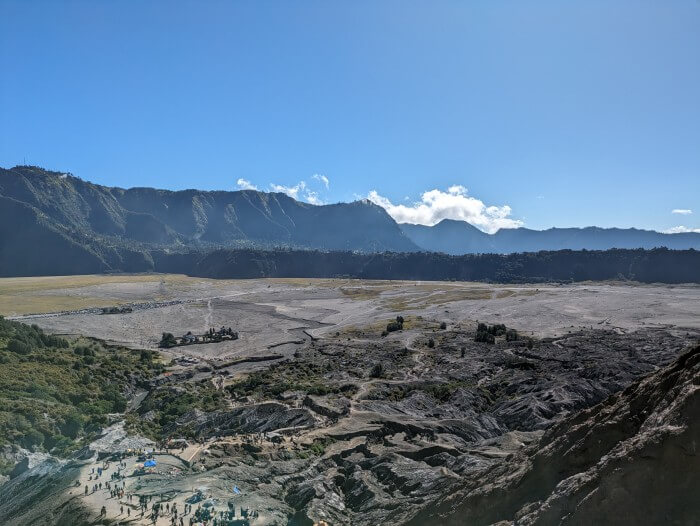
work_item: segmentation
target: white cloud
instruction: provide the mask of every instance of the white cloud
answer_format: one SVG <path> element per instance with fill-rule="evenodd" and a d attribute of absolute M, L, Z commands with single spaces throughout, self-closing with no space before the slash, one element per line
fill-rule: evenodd
<path fill-rule="evenodd" d="M 682 233 L 700 233 L 700 228 L 691 228 L 684 226 L 677 226 L 668 229 L 663 232 L 666 233 L 671 234 Z"/>
<path fill-rule="evenodd" d="M 510 206 L 487 206 L 480 200 L 467 195 L 467 189 L 461 185 L 452 185 L 446 192 L 436 189 L 424 192 L 421 196 L 421 201 L 408 206 L 402 204 L 396 205 L 373 190 L 367 196 L 368 200 L 382 207 L 399 223 L 408 223 L 432 226 L 444 219 L 463 220 L 491 234 L 501 228 L 516 228 L 523 225 L 522 221 L 510 218 L 511 210 Z"/>
<path fill-rule="evenodd" d="M 326 189 L 329 189 L 329 179 L 325 175 L 319 174 L 314 174 L 311 178 L 321 182 L 325 185 Z"/>
<path fill-rule="evenodd" d="M 284 193 L 289 196 L 298 200 L 299 192 L 306 189 L 306 184 L 304 181 L 300 181 L 300 182 L 293 186 L 287 186 L 271 183 L 270 186 L 273 192 L 279 192 Z"/>
<path fill-rule="evenodd" d="M 319 198 L 319 197 L 317 192 L 311 191 L 307 191 L 304 197 L 305 201 L 309 203 L 315 205 L 321 205 L 325 203 Z"/>
<path fill-rule="evenodd" d="M 249 181 L 245 179 L 241 178 L 240 177 L 237 181 L 237 185 L 239 189 L 246 190 L 258 190 L 258 188 Z"/>
<path fill-rule="evenodd" d="M 692 214 L 692 210 L 690 209 L 673 209 L 671 213 L 674 214 L 688 215 Z"/>

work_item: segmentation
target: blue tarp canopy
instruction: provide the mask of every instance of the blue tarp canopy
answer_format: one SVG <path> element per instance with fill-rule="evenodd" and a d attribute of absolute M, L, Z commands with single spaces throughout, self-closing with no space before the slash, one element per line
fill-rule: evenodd
<path fill-rule="evenodd" d="M 153 459 L 151 459 L 144 462 L 144 467 L 152 467 L 156 466 L 156 461 Z"/>
<path fill-rule="evenodd" d="M 239 494 L 241 493 L 240 489 L 236 486 L 234 484 L 233 491 L 235 494 Z"/>

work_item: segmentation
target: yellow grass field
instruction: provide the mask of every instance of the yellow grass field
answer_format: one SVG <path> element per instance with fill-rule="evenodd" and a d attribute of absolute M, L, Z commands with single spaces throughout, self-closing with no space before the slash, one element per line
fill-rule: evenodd
<path fill-rule="evenodd" d="M 89 288 L 113 284 L 164 284 L 172 295 L 179 290 L 185 290 L 198 283 L 207 283 L 222 286 L 226 286 L 235 283 L 249 283 L 254 280 L 217 280 L 191 277 L 177 274 L 116 274 L 112 275 L 85 275 L 0 278 L 0 315 L 11 316 L 46 313 L 113 306 L 117 306 L 130 302 L 122 298 L 105 295 L 104 291 L 91 290 Z M 274 285 L 284 285 L 294 287 L 337 287 L 342 284 L 350 284 L 354 287 L 368 286 L 389 288 L 390 282 L 380 281 L 295 278 L 270 278 L 262 281 Z M 142 301 L 172 299 L 172 297 L 143 297 Z M 361 296 L 360 289 L 355 288 Z"/>
<path fill-rule="evenodd" d="M 8 316 L 52 312 L 119 305 L 126 302 L 116 299 L 110 299 L 97 296 L 72 294 L 72 289 L 77 289 L 113 283 L 142 283 L 165 282 L 171 285 L 187 282 L 194 279 L 183 275 L 149 274 L 137 275 L 89 275 L 0 278 L 0 315 Z"/>
<path fill-rule="evenodd" d="M 368 301 L 381 297 L 384 307 L 399 311 L 468 300 L 487 300 L 511 295 L 534 294 L 534 290 L 509 290 L 499 286 L 487 286 L 477 283 L 451 282 L 421 282 L 349 279 L 277 278 L 249 280 L 221 280 L 198 278 L 175 274 L 115 274 L 111 275 L 90 275 L 0 278 L 0 315 L 15 316 L 115 306 L 134 302 L 163 301 L 182 298 L 182 294 L 190 295 L 200 289 L 204 295 L 233 286 L 242 291 L 279 286 L 303 289 L 312 288 L 326 288 L 337 289 L 342 296 L 351 300 Z"/>

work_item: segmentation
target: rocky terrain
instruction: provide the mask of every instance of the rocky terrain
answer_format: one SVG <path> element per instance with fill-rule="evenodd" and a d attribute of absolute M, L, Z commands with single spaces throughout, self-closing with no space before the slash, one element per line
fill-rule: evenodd
<path fill-rule="evenodd" d="M 410 523 L 466 524 L 514 523 L 519 525 L 572 524 L 661 524 L 690 525 L 700 523 L 700 502 L 697 497 L 700 468 L 698 445 L 700 438 L 700 346 L 696 346 L 669 366 L 637 382 L 598 405 L 566 419 L 548 430 L 536 446 L 517 453 L 512 460 L 489 471 L 482 471 L 472 480 L 462 484 L 460 490 L 428 507 Z"/>
<path fill-rule="evenodd" d="M 621 390 L 626 397 L 637 388 L 624 389 L 677 358 L 700 333 L 694 330 L 642 329 L 625 334 L 609 330 L 585 330 L 554 338 L 497 339 L 495 344 L 474 342 L 476 325 L 467 323 L 442 327 L 436 320 L 407 318 L 403 329 L 382 336 L 381 325 L 350 329 L 304 343 L 291 358 L 254 373 L 229 376 L 197 365 L 179 366 L 153 379 L 147 394 L 126 414 L 130 435 L 147 434 L 163 444 L 169 439 L 187 440 L 186 449 L 158 452 L 159 472 L 125 479 L 130 491 L 184 503 L 194 488 L 204 487 L 209 497 L 224 505 L 231 497 L 231 484 L 236 484 L 245 495 L 237 500 L 262 514 L 261 524 L 310 524 L 321 519 L 333 524 L 405 523 L 421 513 L 447 520 L 440 497 L 461 491 L 466 481 L 479 481 L 479 489 L 499 473 L 509 481 L 507 470 L 517 469 L 515 460 L 534 450 L 539 457 L 518 462 L 543 463 L 557 473 L 573 443 L 559 435 L 586 424 L 599 409 L 584 411 Z M 82 487 L 87 462 L 76 459 L 59 465 L 50 460 L 9 480 L 0 490 L 0 516 L 27 525 L 47 516 L 24 507 L 28 487 L 41 489 L 37 498 L 79 523 L 91 523 L 101 501 L 69 494 L 76 477 Z M 636 404 L 613 402 L 605 402 L 611 409 L 610 425 L 618 422 L 630 436 L 639 418 Z M 184 408 L 174 421 L 162 417 L 171 411 L 170 401 L 194 395 L 196 399 L 214 397 L 209 408 Z M 118 454 L 117 440 L 110 436 L 80 453 L 82 458 Z M 588 467 L 602 450 L 623 439 L 622 431 L 610 430 L 610 442 L 598 446 L 587 461 L 572 453 L 574 460 Z M 508 516 L 477 516 L 474 523 L 490 523 Z M 552 475 L 531 474 L 535 481 L 543 477 L 553 484 Z M 463 511 L 453 511 L 459 524 Z"/>
<path fill-rule="evenodd" d="M 695 511 L 676 515 L 644 493 L 650 473 L 657 473 L 683 496 L 695 481 L 693 442 L 686 425 L 692 413 L 697 351 L 665 370 L 698 342 L 697 288 L 601 284 L 504 287 L 462 283 L 268 280 L 219 282 L 168 276 L 52 278 L 39 282 L 9 280 L 0 287 L 35 306 L 79 303 L 83 310 L 37 314 L 24 319 L 69 339 L 62 356 L 100 370 L 107 363 L 124 387 L 125 404 L 108 415 L 104 434 L 70 454 L 5 447 L 1 459 L 16 464 L 0 487 L 0 524 L 152 524 L 153 503 L 181 510 L 193 499 L 217 512 L 248 510 L 248 524 L 433 524 L 468 523 L 568 524 L 591 523 L 585 519 L 640 497 L 657 507 L 656 524 L 664 513 L 678 524 L 687 524 Z M 154 355 L 160 331 L 202 328 L 205 324 L 234 326 L 240 340 L 162 350 Z M 97 467 L 105 470 L 99 482 L 118 480 L 126 495 L 115 497 L 94 478 Z M 95 301 L 132 308 L 107 316 L 89 306 Z M 114 353 L 130 358 L 139 375 L 115 367 Z M 145 471 L 139 451 L 151 451 L 156 466 Z M 144 355 L 104 341 L 121 338 L 121 346 L 153 348 Z M 95 350 L 95 359 L 72 352 L 77 344 Z M 171 511 L 157 516 L 156 525 L 167 526 L 175 514 Z M 493 343 L 478 335 L 480 322 L 495 336 Z M 149 508 L 140 516 L 139 500 L 149 499 Z M 677 509 L 681 501 L 667 498 Z"/>

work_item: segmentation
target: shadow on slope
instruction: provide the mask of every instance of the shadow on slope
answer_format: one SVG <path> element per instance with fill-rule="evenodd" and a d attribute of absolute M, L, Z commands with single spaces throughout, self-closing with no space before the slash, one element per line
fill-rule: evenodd
<path fill-rule="evenodd" d="M 547 431 L 538 445 L 508 464 L 475 477 L 461 490 L 426 508 L 411 524 L 489 524 L 502 522 L 521 525 L 646 524 L 697 524 L 700 511 L 697 489 L 700 485 L 700 395 L 700 346 L 696 346 L 670 366 L 632 385 L 598 405 L 578 414 Z"/>

